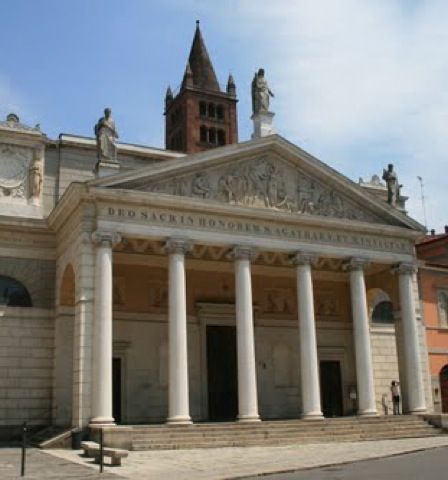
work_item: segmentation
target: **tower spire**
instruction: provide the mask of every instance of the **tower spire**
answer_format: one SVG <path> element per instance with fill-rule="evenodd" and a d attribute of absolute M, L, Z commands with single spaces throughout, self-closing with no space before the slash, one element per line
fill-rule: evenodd
<path fill-rule="evenodd" d="M 188 60 L 192 74 L 193 84 L 194 87 L 206 90 L 217 91 L 221 91 L 219 85 L 214 69 L 201 32 L 199 24 L 199 20 L 196 20 L 196 28 L 189 56 Z"/>

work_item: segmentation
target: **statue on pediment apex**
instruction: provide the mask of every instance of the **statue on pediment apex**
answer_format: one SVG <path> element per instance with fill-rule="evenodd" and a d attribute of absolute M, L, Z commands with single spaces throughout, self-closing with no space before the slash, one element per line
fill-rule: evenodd
<path fill-rule="evenodd" d="M 256 115 L 256 114 L 269 112 L 270 97 L 274 97 L 273 93 L 270 89 L 264 75 L 264 69 L 260 68 L 255 74 L 252 83 L 252 102 L 253 114 Z"/>

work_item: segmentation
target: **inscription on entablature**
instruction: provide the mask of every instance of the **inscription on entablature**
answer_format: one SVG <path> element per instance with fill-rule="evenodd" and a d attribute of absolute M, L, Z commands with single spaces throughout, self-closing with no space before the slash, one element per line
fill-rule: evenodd
<path fill-rule="evenodd" d="M 247 221 L 230 218 L 225 216 L 183 213 L 178 212 L 140 207 L 126 208 L 114 205 L 100 205 L 99 215 L 108 219 L 114 219 L 121 223 L 135 223 L 148 225 L 191 229 L 203 231 L 288 240 L 293 240 L 304 243 L 358 248 L 372 250 L 406 254 L 413 254 L 413 244 L 410 240 L 376 235 L 360 234 L 334 230 L 330 230 L 259 221 Z"/>

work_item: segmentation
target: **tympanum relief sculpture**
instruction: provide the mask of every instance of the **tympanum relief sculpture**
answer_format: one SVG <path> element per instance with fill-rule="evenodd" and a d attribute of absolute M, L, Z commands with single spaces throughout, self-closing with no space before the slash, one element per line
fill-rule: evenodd
<path fill-rule="evenodd" d="M 299 214 L 308 214 L 375 222 L 380 220 L 373 215 L 364 212 L 358 207 L 352 204 L 339 193 L 325 186 L 318 181 L 299 171 L 294 166 L 278 161 L 274 161 L 265 155 L 248 161 L 242 161 L 234 165 L 212 169 L 188 175 L 171 178 L 165 181 L 157 181 L 137 187 L 141 190 L 188 197 L 209 199 L 234 205 L 272 209 Z"/>

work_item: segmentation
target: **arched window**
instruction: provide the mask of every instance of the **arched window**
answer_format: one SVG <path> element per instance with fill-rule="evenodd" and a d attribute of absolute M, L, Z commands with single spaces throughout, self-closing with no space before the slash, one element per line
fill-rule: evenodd
<path fill-rule="evenodd" d="M 28 291 L 22 284 L 15 280 L 11 278 L 4 276 L 0 276 L 0 305 L 8 306 L 23 307 L 31 307 L 32 305 L 31 299 L 30 295 Z"/>
<path fill-rule="evenodd" d="M 202 143 L 206 143 L 207 141 L 207 129 L 203 124 L 200 128 L 200 142 Z"/>
<path fill-rule="evenodd" d="M 209 131 L 209 137 L 208 139 L 209 143 L 214 144 L 216 144 L 216 129 L 214 128 L 210 128 Z"/>
<path fill-rule="evenodd" d="M 392 302 L 388 301 L 382 301 L 375 306 L 372 315 L 372 320 L 374 323 L 393 324 L 394 322 L 393 310 L 393 306 Z"/>
<path fill-rule="evenodd" d="M 217 137 L 219 146 L 220 145 L 225 145 L 226 141 L 225 140 L 225 131 L 221 129 L 220 128 L 217 132 Z"/>
<path fill-rule="evenodd" d="M 199 104 L 199 112 L 200 116 L 206 116 L 207 114 L 207 106 L 205 102 L 201 101 Z"/>
<path fill-rule="evenodd" d="M 216 115 L 218 119 L 223 120 L 224 118 L 224 107 L 222 105 L 218 105 L 216 109 Z"/>
<path fill-rule="evenodd" d="M 208 116 L 212 118 L 215 118 L 216 112 L 215 105 L 212 103 L 211 102 L 208 106 Z"/>

